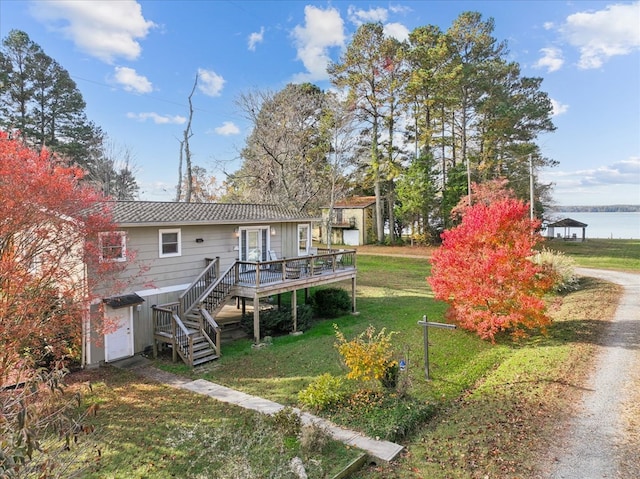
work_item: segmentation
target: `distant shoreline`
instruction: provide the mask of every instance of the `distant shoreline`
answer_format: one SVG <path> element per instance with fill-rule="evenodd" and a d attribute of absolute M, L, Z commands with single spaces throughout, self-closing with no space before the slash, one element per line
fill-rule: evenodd
<path fill-rule="evenodd" d="M 599 206 L 559 206 L 549 209 L 556 212 L 640 212 L 640 205 L 601 205 Z"/>

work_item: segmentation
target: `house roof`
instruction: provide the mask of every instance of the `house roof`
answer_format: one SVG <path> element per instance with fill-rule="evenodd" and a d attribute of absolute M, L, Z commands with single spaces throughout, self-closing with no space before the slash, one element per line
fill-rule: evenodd
<path fill-rule="evenodd" d="M 109 203 L 112 208 L 114 220 L 118 225 L 130 227 L 139 226 L 168 225 L 211 224 L 228 224 L 290 222 L 318 221 L 321 219 L 275 205 L 212 203 L 159 202 L 154 201 L 115 201 Z"/>
<path fill-rule="evenodd" d="M 375 196 L 355 196 L 357 197 L 352 197 L 339 201 L 334 204 L 334 208 L 354 208 L 352 209 L 361 208 L 365 208 L 375 203 Z"/>
<path fill-rule="evenodd" d="M 588 225 L 586 224 L 570 218 L 566 218 L 556 222 L 548 224 L 548 227 L 587 227 Z"/>

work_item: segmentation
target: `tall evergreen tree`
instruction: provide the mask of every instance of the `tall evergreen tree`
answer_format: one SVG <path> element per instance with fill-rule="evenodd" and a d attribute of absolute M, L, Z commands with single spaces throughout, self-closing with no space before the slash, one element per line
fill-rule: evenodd
<path fill-rule="evenodd" d="M 29 146 L 54 152 L 72 165 L 78 165 L 87 171 L 87 180 L 95 184 L 106 194 L 115 194 L 116 198 L 129 199 L 134 197 L 138 189 L 132 170 L 129 166 L 117 167 L 122 161 L 114 159 L 109 153 L 104 132 L 86 117 L 85 111 L 86 105 L 81 93 L 68 72 L 56 61 L 45 53 L 41 47 L 30 39 L 27 33 L 13 29 L 3 41 L 0 56 L 0 65 L 2 72 L 0 78 L 0 129 L 19 135 Z M 115 188 L 116 183 L 121 187 Z"/>

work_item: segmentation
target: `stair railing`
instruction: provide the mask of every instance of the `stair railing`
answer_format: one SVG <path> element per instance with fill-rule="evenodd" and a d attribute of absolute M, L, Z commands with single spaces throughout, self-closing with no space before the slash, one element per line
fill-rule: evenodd
<path fill-rule="evenodd" d="M 197 300 L 197 304 L 205 303 L 210 313 L 215 313 L 220 306 L 225 302 L 229 294 L 237 282 L 235 271 L 236 269 L 236 263 L 234 263 L 213 283 L 208 288 L 203 291 Z M 215 291 L 217 295 L 211 295 Z"/>
<path fill-rule="evenodd" d="M 199 303 L 204 291 L 209 290 L 210 286 L 216 281 L 219 276 L 220 257 L 217 257 L 212 260 L 208 260 L 208 264 L 205 268 L 184 292 L 180 294 L 179 299 L 181 311 L 179 312 L 179 316 L 184 317 L 196 307 Z"/>
<path fill-rule="evenodd" d="M 180 355 L 184 362 L 193 368 L 193 338 L 185 326 L 177 315 L 173 313 L 172 318 L 172 326 L 174 334 L 176 348 L 174 348 L 174 362 L 176 361 L 175 352 L 176 352 Z"/>
<path fill-rule="evenodd" d="M 201 324 L 201 329 L 204 337 L 215 351 L 217 356 L 221 356 L 221 328 L 214 319 L 206 308 L 200 306 Z"/>

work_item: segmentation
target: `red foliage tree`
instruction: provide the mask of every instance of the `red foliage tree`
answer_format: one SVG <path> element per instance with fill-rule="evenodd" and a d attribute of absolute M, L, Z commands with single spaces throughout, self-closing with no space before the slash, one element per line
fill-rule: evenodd
<path fill-rule="evenodd" d="M 542 296 L 552 286 L 552 277 L 528 259 L 533 255 L 533 248 L 543 238 L 535 232 L 540 222 L 528 218 L 528 204 L 512 198 L 502 198 L 490 203 L 478 203 L 466 209 L 460 225 L 443 233 L 443 244 L 432 256 L 432 273 L 428 280 L 437 298 L 449 302 L 448 317 L 463 328 L 474 331 L 484 339 L 494 340 L 496 333 L 509 330 L 515 337 L 525 335 L 527 329 L 538 327 L 544 329 L 550 322 Z"/>
<path fill-rule="evenodd" d="M 114 225 L 104 196 L 95 190 L 78 182 L 84 173 L 80 169 L 67 166 L 45 150 L 38 153 L 0 131 L 0 323 L 0 385 L 21 366 L 53 361 L 76 354 L 80 344 L 83 314 L 87 309 L 95 284 L 112 276 L 113 271 L 125 267 L 122 263 L 100 262 L 98 233 L 113 231 Z"/>

